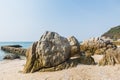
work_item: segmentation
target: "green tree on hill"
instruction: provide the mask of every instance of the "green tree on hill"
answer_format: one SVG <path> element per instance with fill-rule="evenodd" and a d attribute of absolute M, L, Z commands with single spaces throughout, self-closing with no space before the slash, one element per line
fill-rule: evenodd
<path fill-rule="evenodd" d="M 112 28 L 108 31 L 102 35 L 102 37 L 106 37 L 107 38 L 108 37 L 114 40 L 120 39 L 120 25 Z"/>

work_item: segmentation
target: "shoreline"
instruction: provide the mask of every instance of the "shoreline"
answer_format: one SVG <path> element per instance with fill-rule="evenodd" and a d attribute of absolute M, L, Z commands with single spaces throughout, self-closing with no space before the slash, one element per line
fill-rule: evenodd
<path fill-rule="evenodd" d="M 59 71 L 51 72 L 43 72 L 27 73 L 27 74 L 20 72 L 22 71 L 26 61 L 25 59 L 23 60 L 16 59 L 14 60 L 6 60 L 0 61 L 0 76 L 1 74 L 0 80 L 19 80 L 17 79 L 22 80 L 114 80 L 112 79 L 117 80 L 120 78 L 119 76 L 120 72 L 120 65 L 110 66 L 106 66 L 90 65 L 86 65 L 80 64 L 76 67 L 72 68 Z M 92 57 L 94 57 L 94 59 L 100 59 L 102 57 L 98 55 L 96 55 Z M 97 63 L 98 60 L 96 60 Z"/>

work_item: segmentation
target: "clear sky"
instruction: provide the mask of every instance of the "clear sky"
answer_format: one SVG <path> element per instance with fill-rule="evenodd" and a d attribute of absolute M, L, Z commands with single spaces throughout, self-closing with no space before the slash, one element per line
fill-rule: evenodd
<path fill-rule="evenodd" d="M 99 36 L 103 33 L 110 29 L 111 27 L 116 26 L 120 24 L 120 0 L 0 0 L 0 41 L 34 41 L 39 40 L 40 36 L 47 30 L 48 31 L 53 31 L 57 32 L 61 35 L 67 37 L 73 35 L 80 41 L 83 40 L 88 39 L 91 37 L 95 37 Z"/>

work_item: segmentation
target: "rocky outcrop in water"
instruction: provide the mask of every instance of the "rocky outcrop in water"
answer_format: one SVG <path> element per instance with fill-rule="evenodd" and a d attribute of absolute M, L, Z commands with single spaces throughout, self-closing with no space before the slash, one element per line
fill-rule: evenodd
<path fill-rule="evenodd" d="M 5 46 L 1 46 L 1 50 L 5 51 L 5 52 L 17 54 L 22 55 L 26 56 L 25 55 L 27 49 L 21 48 L 23 46 L 17 45 L 9 45 Z"/>
<path fill-rule="evenodd" d="M 105 51 L 109 49 L 113 49 L 117 48 L 116 45 L 115 45 L 111 42 L 109 40 L 105 40 L 101 38 L 93 38 L 82 42 L 80 48 L 81 52 L 85 52 L 85 55 L 90 56 L 96 54 L 105 54 Z"/>
<path fill-rule="evenodd" d="M 5 56 L 4 57 L 3 59 L 11 60 L 16 59 L 20 59 L 20 56 L 15 54 L 9 54 Z"/>
<path fill-rule="evenodd" d="M 92 57 L 88 57 L 84 56 L 78 58 L 72 59 L 71 60 L 71 56 L 75 56 L 74 55 L 79 53 L 80 54 L 79 48 L 79 44 L 76 38 L 75 37 L 71 37 L 67 39 L 68 38 L 63 37 L 58 34 L 54 32 L 48 32 L 48 31 L 44 33 L 41 37 L 39 41 L 33 43 L 33 45 L 27 50 L 26 54 L 27 60 L 23 71 L 26 73 L 38 71 L 53 71 L 60 70 L 76 66 L 80 63 L 82 63 L 82 62 L 86 64 L 88 63 L 90 64 L 94 64 L 94 61 Z"/>

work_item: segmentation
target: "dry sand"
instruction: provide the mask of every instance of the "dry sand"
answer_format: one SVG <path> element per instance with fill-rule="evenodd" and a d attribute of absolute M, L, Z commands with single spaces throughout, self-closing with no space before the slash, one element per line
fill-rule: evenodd
<path fill-rule="evenodd" d="M 17 60 L 8 60 L 0 61 L 0 80 L 120 80 L 120 65 L 110 66 L 106 66 L 90 65 L 83 65 L 81 64 L 74 68 L 69 69 L 60 71 L 52 72 L 38 72 L 25 74 L 21 73 L 22 68 L 23 69 L 25 62 L 25 60 L 21 60 L 15 59 Z M 96 62 L 102 57 L 100 56 L 94 55 L 96 56 L 92 56 L 95 58 Z"/>

